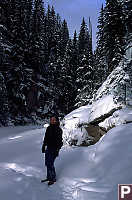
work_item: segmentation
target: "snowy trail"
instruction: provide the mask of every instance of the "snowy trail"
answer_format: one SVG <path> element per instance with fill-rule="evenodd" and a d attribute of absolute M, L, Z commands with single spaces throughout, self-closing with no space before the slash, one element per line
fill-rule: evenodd
<path fill-rule="evenodd" d="M 43 154 L 41 154 L 41 147 L 44 134 L 44 129 L 37 129 L 35 130 L 27 131 L 18 133 L 11 136 L 5 137 L 2 136 L 0 143 L 0 194 L 3 200 L 9 200 L 10 198 L 14 200 L 40 200 L 44 199 L 49 200 L 72 200 L 76 199 L 78 200 L 85 199 L 85 193 L 90 192 L 96 191 L 96 193 L 101 192 L 103 188 L 98 188 L 94 185 L 97 181 L 93 178 L 92 163 L 92 150 L 90 155 L 90 147 L 89 149 L 89 153 L 87 158 L 85 155 L 87 148 L 75 148 L 63 147 L 60 153 L 60 156 L 56 160 L 57 182 L 52 186 L 48 188 L 47 183 L 40 183 L 41 179 L 46 176 L 46 170 L 44 164 Z M 105 189 L 104 187 L 103 191 L 104 193 Z"/>
<path fill-rule="evenodd" d="M 80 181 L 82 187 L 85 183 L 82 178 L 86 174 L 84 170 L 82 165 L 82 169 L 78 168 L 83 172 L 80 175 L 80 180 L 78 177 L 79 174 L 77 164 L 78 160 L 78 156 L 83 159 L 83 152 L 76 148 L 76 149 L 67 148 L 63 148 L 59 156 L 56 161 L 56 169 L 58 176 L 58 180 L 56 184 L 52 187 L 48 188 L 47 184 L 45 182 L 44 184 L 40 183 L 41 178 L 46 177 L 46 170 L 44 164 L 43 154 L 41 154 L 41 147 L 44 131 L 43 129 L 30 130 L 32 131 L 21 132 L 16 135 L 7 137 L 2 137 L 0 144 L 0 192 L 2 199 L 6 200 L 10 199 L 10 195 L 14 200 L 18 199 L 23 200 L 36 199 L 40 200 L 44 198 L 47 200 L 57 199 L 58 200 L 72 199 L 77 198 L 77 194 L 75 188 L 79 188 L 78 181 Z M 88 183 L 91 180 L 87 180 Z"/>
<path fill-rule="evenodd" d="M 117 196 L 118 192 L 117 188 L 119 183 L 123 183 L 132 184 L 131 166 L 132 154 L 131 155 L 132 131 L 132 124 L 128 124 L 119 126 L 111 130 L 95 145 L 87 147 L 72 147 L 64 146 L 61 150 L 60 154 L 55 163 L 57 176 L 57 181 L 53 186 L 48 187 L 47 183 L 40 183 L 40 180 L 46 176 L 46 169 L 44 165 L 44 158 L 41 149 L 44 133 L 44 129 L 39 129 L 24 131 L 12 132 L 10 136 L 5 134 L 1 128 L 0 131 L 0 199 L 5 200 L 13 199 L 14 200 L 106 200 L 110 199 L 117 200 Z"/>

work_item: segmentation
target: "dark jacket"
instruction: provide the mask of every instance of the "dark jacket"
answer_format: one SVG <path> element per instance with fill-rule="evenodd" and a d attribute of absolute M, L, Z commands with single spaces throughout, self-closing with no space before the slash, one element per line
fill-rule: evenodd
<path fill-rule="evenodd" d="M 45 150 L 45 146 L 47 146 L 47 148 L 56 149 L 54 150 L 59 150 L 62 146 L 63 145 L 62 138 L 62 129 L 58 126 L 60 125 L 49 125 L 51 126 L 47 127 L 44 139 L 42 148 L 42 152 L 46 151 Z"/>

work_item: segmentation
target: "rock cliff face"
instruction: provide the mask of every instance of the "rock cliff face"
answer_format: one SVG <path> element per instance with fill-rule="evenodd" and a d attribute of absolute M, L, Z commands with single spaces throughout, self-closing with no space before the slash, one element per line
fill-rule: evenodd
<path fill-rule="evenodd" d="M 89 145 L 90 144 L 94 144 L 99 141 L 99 139 L 107 132 L 105 130 L 101 129 L 98 125 L 94 125 L 88 124 L 85 128 L 88 134 L 91 138 L 91 139 L 88 144 Z M 82 144 L 83 146 L 83 143 Z"/>

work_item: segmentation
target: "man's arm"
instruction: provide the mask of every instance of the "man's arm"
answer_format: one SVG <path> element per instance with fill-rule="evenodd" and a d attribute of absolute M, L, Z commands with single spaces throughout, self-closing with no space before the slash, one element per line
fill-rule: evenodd
<path fill-rule="evenodd" d="M 48 132 L 48 128 L 47 127 L 45 134 L 45 136 L 43 142 L 42 149 L 42 153 L 45 153 L 45 148 L 47 145 Z"/>
<path fill-rule="evenodd" d="M 61 128 L 59 129 L 58 140 L 58 149 L 62 149 L 61 148 L 63 145 L 63 141 L 62 134 L 63 132 Z"/>
<path fill-rule="evenodd" d="M 63 146 L 63 142 L 62 133 L 63 133 L 61 128 L 59 128 L 57 136 L 57 143 L 56 156 L 59 156 L 59 152 L 62 146 Z"/>

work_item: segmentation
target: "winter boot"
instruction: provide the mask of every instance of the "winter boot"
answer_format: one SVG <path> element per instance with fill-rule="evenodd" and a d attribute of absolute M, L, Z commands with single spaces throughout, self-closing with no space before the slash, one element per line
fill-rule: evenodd
<path fill-rule="evenodd" d="M 41 183 L 49 181 L 47 178 L 45 179 L 43 179 L 42 178 Z"/>
<path fill-rule="evenodd" d="M 57 181 L 49 181 L 48 184 L 49 186 L 55 183 Z"/>

